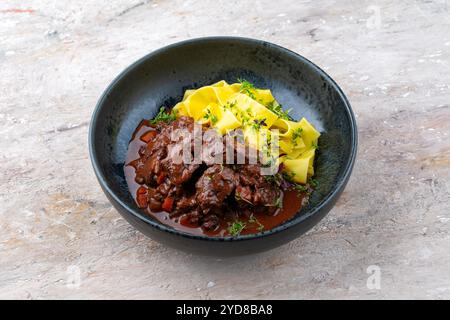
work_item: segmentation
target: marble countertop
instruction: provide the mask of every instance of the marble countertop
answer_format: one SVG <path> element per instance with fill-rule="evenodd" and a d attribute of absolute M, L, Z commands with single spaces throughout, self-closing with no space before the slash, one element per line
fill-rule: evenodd
<path fill-rule="evenodd" d="M 343 1 L 162 1 L 28 1 L 6 1 L 0 3 L 0 262 L 0 298 L 40 299 L 155 298 L 262 298 L 267 299 L 290 298 L 369 298 L 450 298 L 450 104 L 450 4 L 448 0 L 425 1 L 411 0 Z M 223 260 L 191 255 L 160 245 L 134 230 L 111 206 L 99 187 L 90 164 L 87 145 L 88 124 L 96 102 L 103 90 L 121 70 L 145 54 L 162 46 L 182 40 L 206 35 L 235 35 L 259 38 L 279 44 L 302 54 L 321 66 L 339 83 L 350 99 L 359 124 L 359 153 L 353 174 L 343 195 L 328 216 L 306 235 L 278 249 L 257 255 Z"/>

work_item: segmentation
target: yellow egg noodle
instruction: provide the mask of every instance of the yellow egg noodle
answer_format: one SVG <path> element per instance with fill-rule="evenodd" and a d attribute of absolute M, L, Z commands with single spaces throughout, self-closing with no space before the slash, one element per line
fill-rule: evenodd
<path fill-rule="evenodd" d="M 290 120 L 286 113 L 282 111 L 280 106 L 269 89 L 257 89 L 247 82 L 229 84 L 223 80 L 214 84 L 193 90 L 186 90 L 182 101 L 175 105 L 174 110 L 178 116 L 190 116 L 196 121 L 214 127 L 222 135 L 233 129 L 242 129 L 247 143 L 257 149 L 263 148 L 261 141 L 263 141 L 262 137 L 267 137 L 274 132 L 269 129 L 278 129 L 280 153 L 278 161 L 284 164 L 284 169 L 295 182 L 304 184 L 314 173 L 313 162 L 320 133 L 304 118 L 297 122 Z"/>

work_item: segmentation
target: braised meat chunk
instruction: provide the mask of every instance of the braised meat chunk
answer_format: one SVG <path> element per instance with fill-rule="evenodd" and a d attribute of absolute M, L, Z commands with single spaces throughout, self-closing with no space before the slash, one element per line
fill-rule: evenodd
<path fill-rule="evenodd" d="M 221 207 L 226 199 L 235 189 L 237 180 L 235 172 L 229 168 L 222 165 L 215 164 L 207 169 L 196 183 L 196 199 L 199 206 L 205 214 L 206 214 L 213 210 Z"/>
<path fill-rule="evenodd" d="M 274 213 L 282 204 L 281 192 L 279 188 L 272 183 L 268 182 L 264 175 L 260 174 L 262 168 L 258 165 L 247 164 L 241 165 L 238 176 L 239 182 L 236 189 L 236 197 L 239 207 L 243 210 L 253 210 L 260 212 Z"/>

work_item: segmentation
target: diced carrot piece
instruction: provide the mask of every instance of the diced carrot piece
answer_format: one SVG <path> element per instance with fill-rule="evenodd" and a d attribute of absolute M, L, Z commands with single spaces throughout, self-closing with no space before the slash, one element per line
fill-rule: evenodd
<path fill-rule="evenodd" d="M 172 211 L 174 199 L 173 198 L 169 196 L 170 197 L 166 197 L 162 205 L 162 209 L 167 212 L 171 212 Z"/>
<path fill-rule="evenodd" d="M 149 130 L 151 131 L 148 131 L 141 136 L 140 139 L 146 143 L 147 143 L 153 138 L 157 135 L 157 131 L 153 130 Z"/>
<path fill-rule="evenodd" d="M 147 196 L 148 189 L 142 186 L 138 188 L 137 193 L 136 202 L 137 200 L 138 207 L 142 209 L 147 208 L 148 203 Z"/>
<path fill-rule="evenodd" d="M 158 183 L 156 184 L 162 184 L 164 181 L 166 176 L 162 171 L 157 178 L 156 182 Z"/>
<path fill-rule="evenodd" d="M 147 194 L 148 191 L 146 187 L 142 186 L 140 186 L 137 190 L 137 194 Z"/>

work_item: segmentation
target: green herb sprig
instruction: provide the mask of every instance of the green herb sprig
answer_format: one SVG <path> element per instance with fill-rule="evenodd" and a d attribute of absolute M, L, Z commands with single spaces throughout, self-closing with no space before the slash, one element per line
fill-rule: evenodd
<path fill-rule="evenodd" d="M 278 208 L 279 208 L 279 209 L 283 207 L 282 199 L 282 195 L 280 195 L 276 200 L 275 204 L 273 205 Z"/>
<path fill-rule="evenodd" d="M 238 78 L 238 82 L 241 84 L 240 91 L 241 92 L 247 95 L 251 98 L 255 100 L 256 100 L 256 96 L 255 96 L 254 92 L 256 89 L 254 85 L 248 81 L 247 80 Z"/>
<path fill-rule="evenodd" d="M 230 227 L 228 228 L 228 232 L 229 232 L 231 236 L 237 236 L 245 229 L 246 225 L 247 224 L 241 221 L 237 220 L 238 221 L 234 221 Z"/>
<path fill-rule="evenodd" d="M 302 192 L 308 192 L 308 189 L 306 185 L 296 184 L 294 184 L 293 187 L 296 191 L 304 193 Z"/>
<path fill-rule="evenodd" d="M 168 123 L 176 120 L 176 112 L 173 111 L 169 112 L 166 111 L 165 107 L 162 106 L 159 111 L 157 115 L 151 121 L 150 119 L 150 123 L 154 125 L 160 122 L 164 122 Z"/>
<path fill-rule="evenodd" d="M 313 178 L 309 178 L 308 180 L 308 184 L 313 188 L 317 188 L 319 185 L 318 181 L 317 180 Z"/>
<path fill-rule="evenodd" d="M 253 223 L 258 225 L 257 230 L 260 231 L 264 230 L 265 226 L 252 214 L 249 219 L 248 221 L 249 223 Z"/>
<path fill-rule="evenodd" d="M 282 109 L 282 105 L 277 102 L 274 100 L 266 104 L 266 107 L 271 111 L 276 114 L 279 118 L 286 120 L 292 120 L 292 119 L 289 114 L 289 112 L 293 109 L 284 110 Z"/>
<path fill-rule="evenodd" d="M 292 133 L 292 141 L 295 147 L 296 145 L 297 147 L 298 141 L 296 140 L 302 136 L 302 133 L 303 129 L 299 127 L 299 128 L 294 129 Z"/>
<path fill-rule="evenodd" d="M 291 172 L 283 172 L 282 177 L 287 181 L 291 183 L 293 189 L 301 193 L 305 193 L 310 196 L 311 191 L 318 186 L 318 182 L 314 179 L 310 177 L 305 185 L 297 183 L 293 180 L 295 176 L 295 173 Z"/>
<path fill-rule="evenodd" d="M 211 113 L 211 112 L 208 108 L 206 112 L 206 113 L 203 118 L 208 120 L 208 119 L 210 120 L 212 125 L 215 125 L 218 121 L 218 117 Z"/>
<path fill-rule="evenodd" d="M 260 130 L 262 126 L 267 126 L 266 122 L 265 124 L 265 119 L 255 119 L 251 122 L 250 123 L 250 127 L 256 131 L 258 131 Z"/>
<path fill-rule="evenodd" d="M 272 175 L 265 175 L 264 177 L 267 182 L 274 184 L 278 186 L 280 186 L 283 178 L 281 174 L 279 173 Z"/>

